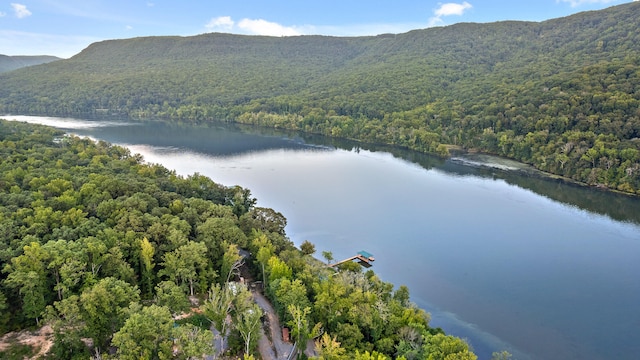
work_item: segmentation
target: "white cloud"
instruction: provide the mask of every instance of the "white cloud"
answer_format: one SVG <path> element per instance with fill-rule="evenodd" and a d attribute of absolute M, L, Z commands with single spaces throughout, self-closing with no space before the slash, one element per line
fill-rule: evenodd
<path fill-rule="evenodd" d="M 213 18 L 204 26 L 209 31 L 232 32 L 253 35 L 278 36 L 292 36 L 301 35 L 308 32 L 300 30 L 301 28 L 288 27 L 262 19 L 251 19 L 245 18 L 236 23 L 230 16 L 223 16 L 219 17 Z"/>
<path fill-rule="evenodd" d="M 261 19 L 243 19 L 238 23 L 238 27 L 244 31 L 250 34 L 255 35 L 278 36 L 291 36 L 302 35 L 301 32 L 292 27 L 288 27 L 281 25 L 277 23 L 271 22 Z"/>
<path fill-rule="evenodd" d="M 128 31 L 133 29 L 133 26 L 129 25 L 126 25 L 125 27 L 126 31 L 127 29 Z"/>
<path fill-rule="evenodd" d="M 605 4 L 610 3 L 616 1 L 614 0 L 556 0 L 556 2 L 561 3 L 559 2 L 569 3 L 571 7 L 578 7 L 585 4 Z M 635 0 L 633 1 L 637 1 L 639 0 Z"/>
<path fill-rule="evenodd" d="M 460 16 L 468 9 L 472 8 L 471 4 L 465 1 L 461 4 L 455 3 L 449 3 L 441 4 L 439 8 L 434 11 L 435 16 L 438 17 L 456 15 Z"/>
<path fill-rule="evenodd" d="M 24 18 L 29 16 L 33 14 L 27 9 L 26 5 L 15 3 L 11 3 L 11 5 L 14 11 L 16 17 L 20 18 Z"/>
<path fill-rule="evenodd" d="M 465 11 L 474 7 L 469 3 L 465 1 L 462 3 L 447 3 L 441 4 L 438 8 L 434 10 L 434 16 L 429 19 L 428 23 L 428 27 L 440 25 L 444 23 L 441 17 L 455 15 L 459 16 L 463 15 Z"/>
<path fill-rule="evenodd" d="M 231 31 L 235 23 L 229 16 L 222 16 L 215 18 L 211 19 L 205 26 L 209 31 Z"/>

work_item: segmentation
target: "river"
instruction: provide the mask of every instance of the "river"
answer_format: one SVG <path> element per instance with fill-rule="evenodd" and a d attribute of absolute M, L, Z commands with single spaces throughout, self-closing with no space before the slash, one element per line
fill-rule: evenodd
<path fill-rule="evenodd" d="M 225 185 L 237 184 L 251 189 L 260 206 L 274 208 L 288 218 L 287 234 L 297 246 L 307 239 L 316 245 L 317 254 L 330 250 L 336 259 L 346 258 L 363 249 L 377 257 L 373 269 L 386 281 L 410 287 L 412 301 L 432 314 L 431 326 L 440 326 L 447 332 L 467 339 L 481 359 L 489 359 L 492 352 L 507 349 L 517 359 L 636 359 L 640 347 L 640 198 L 608 193 L 537 176 L 534 172 L 501 160 L 465 157 L 446 161 L 398 149 L 362 145 L 319 137 L 232 126 L 197 127 L 149 122 L 134 123 L 19 116 L 6 116 L 2 118 L 48 124 L 84 136 L 119 144 L 143 155 L 146 161 L 161 164 L 185 176 L 197 172 Z"/>

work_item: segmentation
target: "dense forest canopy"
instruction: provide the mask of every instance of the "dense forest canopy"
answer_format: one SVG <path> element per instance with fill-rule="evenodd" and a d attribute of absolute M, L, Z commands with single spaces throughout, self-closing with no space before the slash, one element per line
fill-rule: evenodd
<path fill-rule="evenodd" d="M 0 333 L 46 324 L 53 328 L 55 341 L 46 358 L 55 359 L 85 359 L 99 355 L 104 359 L 193 359 L 224 352 L 229 355 L 245 354 L 247 360 L 255 352 L 262 313 L 239 274 L 261 281 L 281 321 L 291 329 L 292 338 L 302 352 L 309 340 L 316 343 L 317 359 L 477 359 L 466 342 L 429 326 L 429 315 L 410 302 L 408 288 L 383 282 L 371 271 L 363 272 L 357 263 L 347 263 L 334 270 L 312 256 L 316 247 L 305 241 L 298 250 L 285 235 L 286 219 L 275 210 L 257 207 L 248 189 L 224 186 L 196 173 L 185 178 L 156 164 L 148 164 L 124 148 L 71 136 L 47 127 L 0 120 L 0 311 Z M 210 326 L 228 338 L 228 347 L 215 349 Z M 1 358 L 24 358 L 6 351 L 0 347 Z M 192 317 L 176 321 L 176 315 L 191 311 Z M 324 252 L 325 259 L 332 260 L 331 252 Z"/>
<path fill-rule="evenodd" d="M 0 112 L 57 115 L 122 115 L 134 118 L 160 118 L 189 122 L 230 121 L 296 130 L 375 143 L 383 143 L 446 156 L 454 149 L 478 150 L 527 162 L 540 169 L 592 185 L 633 193 L 640 193 L 640 31 L 640 3 L 636 2 L 538 23 L 509 21 L 486 24 L 465 23 L 392 35 L 345 38 L 320 36 L 276 37 L 245 36 L 213 33 L 190 37 L 152 37 L 97 42 L 70 59 L 0 75 Z"/>

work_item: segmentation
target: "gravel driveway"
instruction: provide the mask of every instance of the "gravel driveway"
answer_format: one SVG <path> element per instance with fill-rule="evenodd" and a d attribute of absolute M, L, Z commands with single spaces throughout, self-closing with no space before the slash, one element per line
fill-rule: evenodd
<path fill-rule="evenodd" d="M 259 350 L 263 359 L 287 360 L 293 349 L 293 344 L 284 341 L 282 337 L 282 328 L 280 325 L 276 312 L 270 302 L 266 299 L 264 295 L 256 291 L 252 291 L 254 300 L 263 311 L 266 321 L 262 330 L 263 334 L 259 341 Z M 265 334 L 264 331 L 268 325 L 269 334 Z"/>

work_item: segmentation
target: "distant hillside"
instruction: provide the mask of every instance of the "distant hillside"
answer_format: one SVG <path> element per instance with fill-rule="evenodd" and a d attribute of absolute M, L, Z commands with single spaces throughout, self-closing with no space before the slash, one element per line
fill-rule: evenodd
<path fill-rule="evenodd" d="M 276 37 L 207 34 L 191 37 L 153 37 L 97 42 L 70 59 L 0 75 L 0 112 L 63 115 L 118 114 L 136 118 L 161 118 L 192 122 L 231 121 L 286 128 L 377 143 L 385 143 L 446 156 L 452 148 L 475 149 L 523 161 L 543 170 L 594 185 L 630 192 L 640 191 L 640 36 L 640 3 L 636 2 L 539 23 L 510 21 L 487 24 L 463 24 L 412 31 L 405 34 L 347 38 L 318 36 Z"/>
<path fill-rule="evenodd" d="M 62 59 L 54 56 L 9 56 L 0 54 L 0 73 L 6 72 L 25 67 L 47 63 L 58 60 Z"/>

